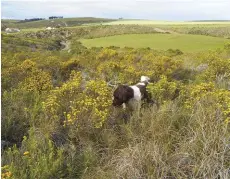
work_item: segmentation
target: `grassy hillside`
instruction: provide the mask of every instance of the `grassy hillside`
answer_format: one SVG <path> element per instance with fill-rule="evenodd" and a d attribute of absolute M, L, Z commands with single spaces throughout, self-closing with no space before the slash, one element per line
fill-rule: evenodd
<path fill-rule="evenodd" d="M 157 25 L 155 24 L 162 25 L 191 25 L 195 24 L 206 25 L 204 24 L 208 25 L 211 24 L 215 25 L 228 24 L 229 26 L 230 22 L 230 21 L 165 21 L 149 20 L 129 20 L 131 19 L 127 20 L 123 19 L 125 20 L 119 20 L 112 22 L 104 23 L 108 25 L 113 25 L 124 24 L 126 25 L 131 24 L 148 25 Z"/>
<path fill-rule="evenodd" d="M 183 24 L 185 25 L 163 25 L 157 26 L 160 28 L 165 30 L 169 30 L 175 32 L 185 34 L 193 34 L 211 36 L 218 37 L 222 37 L 230 39 L 230 24 L 199 24 L 187 25 Z"/>
<path fill-rule="evenodd" d="M 88 17 L 82 17 L 80 18 L 66 18 L 60 19 L 44 20 L 28 22 L 24 22 L 11 20 L 2 20 L 2 25 L 4 25 L 4 24 L 8 27 L 21 28 L 19 29 L 34 28 L 44 28 L 49 26 L 53 27 L 58 25 L 59 24 L 64 27 L 69 26 L 74 26 L 91 23 L 100 23 L 113 21 L 113 19 L 98 18 Z"/>
<path fill-rule="evenodd" d="M 136 179 L 149 178 L 153 179 L 180 178 L 220 178 L 226 179 L 230 178 L 230 152 L 229 148 L 230 134 L 230 43 L 217 50 L 198 52 L 182 52 L 178 50 L 157 50 L 149 48 L 142 48 L 98 47 L 86 48 L 77 40 L 87 38 L 96 38 L 121 34 L 123 38 L 128 34 L 136 33 L 130 37 L 146 36 L 146 41 L 151 36 L 159 37 L 177 46 L 177 41 L 169 41 L 178 37 L 185 44 L 183 37 L 192 42 L 192 36 L 188 35 L 168 34 L 151 34 L 156 32 L 154 26 L 124 25 L 115 26 L 93 26 L 73 28 L 62 28 L 50 31 L 42 31 L 13 34 L 2 34 L 2 67 L 1 72 L 2 102 L 1 135 L 2 157 L 1 178 L 29 179 L 40 178 L 57 178 L 70 179 L 74 178 L 95 179 L 106 179 L 115 178 Z M 147 87 L 152 103 L 143 101 L 140 113 L 136 111 L 131 112 L 126 109 L 112 106 L 113 91 L 118 84 L 126 84 L 131 85 L 137 83 L 142 75 L 149 76 L 151 80 Z M 56 48 L 61 39 L 70 42 L 67 49 Z M 193 36 L 203 39 L 202 43 L 212 43 L 212 38 L 205 36 Z M 141 40 L 137 39 L 134 44 Z"/>
<path fill-rule="evenodd" d="M 1 23 L 6 24 L 16 23 L 20 21 L 21 20 L 17 20 L 7 19 L 1 19 Z"/>
<path fill-rule="evenodd" d="M 123 47 L 144 48 L 148 47 L 159 50 L 176 49 L 180 49 L 180 50 L 188 52 L 199 51 L 211 50 L 219 48 L 223 48 L 224 44 L 230 41 L 226 39 L 214 37 L 210 37 L 198 35 L 192 35 L 172 34 L 134 34 L 130 35 L 124 35 L 105 37 L 101 38 L 89 39 L 84 39 L 80 41 L 86 46 L 89 47 L 105 47 L 114 46 Z"/>
<path fill-rule="evenodd" d="M 23 51 L 33 51 L 38 50 L 43 51 L 41 50 L 46 50 L 50 49 L 51 50 L 60 50 L 62 47 L 61 43 L 60 45 L 60 40 L 56 39 L 38 39 L 22 37 L 12 35 L 8 35 L 2 34 L 2 52 L 4 53 L 8 51 L 11 51 L 18 52 L 22 50 Z"/>

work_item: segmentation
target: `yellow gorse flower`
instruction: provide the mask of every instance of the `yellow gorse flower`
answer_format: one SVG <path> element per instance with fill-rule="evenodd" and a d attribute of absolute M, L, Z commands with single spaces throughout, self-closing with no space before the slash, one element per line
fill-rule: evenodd
<path fill-rule="evenodd" d="M 27 151 L 26 150 L 23 154 L 24 156 L 29 155 L 29 152 Z"/>
<path fill-rule="evenodd" d="M 9 171 L 6 172 L 1 174 L 1 177 L 4 178 L 8 178 L 12 176 L 12 173 Z"/>

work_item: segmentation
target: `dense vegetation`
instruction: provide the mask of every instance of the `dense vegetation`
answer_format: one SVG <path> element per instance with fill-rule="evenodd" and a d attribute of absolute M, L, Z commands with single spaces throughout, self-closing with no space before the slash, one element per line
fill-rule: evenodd
<path fill-rule="evenodd" d="M 189 34 L 195 34 L 211 36 L 218 37 L 222 37 L 230 39 L 230 23 L 227 25 L 214 25 L 216 24 L 208 25 L 182 25 L 174 26 L 176 25 L 168 26 L 162 26 L 163 29 L 166 29 L 171 30 L 175 32 Z"/>
<path fill-rule="evenodd" d="M 149 48 L 140 48 L 136 49 L 128 47 L 121 48 L 113 46 L 105 48 L 99 47 L 86 48 L 78 40 L 82 38 L 92 38 L 112 35 L 132 33 L 156 33 L 153 28 L 138 26 L 126 26 L 101 26 L 70 29 L 59 29 L 48 33 L 44 31 L 11 35 L 2 35 L 2 142 L 4 148 L 2 152 L 2 178 L 137 178 L 229 178 L 230 154 L 229 146 L 230 134 L 229 126 L 230 116 L 230 44 L 225 44 L 224 48 L 215 50 L 189 54 L 177 49 L 157 50 Z M 148 89 L 156 103 L 152 105 L 144 103 L 139 117 L 135 112 L 131 114 L 122 109 L 111 107 L 112 93 L 114 88 L 109 85 L 122 83 L 133 84 L 139 81 L 141 75 L 148 75 L 151 79 Z M 71 40 L 71 48 L 67 51 L 61 49 L 60 40 Z M 125 120 L 129 120 L 126 125 Z"/>

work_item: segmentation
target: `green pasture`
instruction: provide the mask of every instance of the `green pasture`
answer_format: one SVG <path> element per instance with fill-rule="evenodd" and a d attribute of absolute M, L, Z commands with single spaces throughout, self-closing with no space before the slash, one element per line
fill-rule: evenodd
<path fill-rule="evenodd" d="M 222 38 L 198 35 L 182 34 L 129 34 L 125 35 L 119 35 L 99 38 L 89 39 L 83 39 L 79 40 L 83 43 L 84 46 L 89 47 L 102 47 L 115 46 L 124 47 L 143 48 L 148 47 L 159 50 L 175 49 L 179 49 L 185 52 L 195 52 L 199 51 L 212 50 L 223 47 L 225 43 L 230 42 L 230 40 Z"/>

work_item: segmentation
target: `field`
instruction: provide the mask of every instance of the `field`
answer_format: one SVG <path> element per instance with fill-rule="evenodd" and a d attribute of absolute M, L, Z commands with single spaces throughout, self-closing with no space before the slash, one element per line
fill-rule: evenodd
<path fill-rule="evenodd" d="M 81 40 L 84 46 L 89 47 L 105 47 L 114 46 L 123 47 L 144 48 L 148 47 L 159 50 L 178 49 L 187 52 L 211 50 L 214 50 L 218 48 L 223 48 L 225 43 L 230 42 L 230 40 L 225 39 L 216 37 L 211 37 L 199 35 L 174 34 L 131 34 L 127 35 L 123 35 L 106 37 L 90 39 L 85 39 Z"/>
<path fill-rule="evenodd" d="M 110 25 L 117 25 L 121 24 L 126 25 L 134 24 L 143 25 L 174 25 L 217 25 L 215 26 L 224 25 L 230 25 L 230 21 L 163 21 L 145 20 L 127 20 L 123 19 L 125 20 L 118 20 L 111 22 L 107 22 L 103 24 Z"/>
<path fill-rule="evenodd" d="M 54 27 L 58 25 L 59 24 L 63 27 L 69 27 L 92 23 L 92 24 L 96 23 L 100 23 L 113 21 L 113 19 L 98 18 L 88 17 L 84 17 L 82 18 L 66 18 L 60 19 L 44 20 L 28 22 L 22 22 L 19 20 L 2 20 L 2 25 L 5 25 L 10 28 L 28 29 L 29 28 L 41 28 L 50 27 L 48 26 Z"/>
<path fill-rule="evenodd" d="M 185 24 L 141 24 L 109 25 L 86 21 L 80 26 L 74 17 L 72 24 L 66 19 L 68 26 L 50 30 L 43 30 L 47 23 L 39 22 L 21 23 L 22 32 L 11 34 L 2 33 L 1 85 L 2 89 L 1 150 L 2 159 L 1 178 L 25 179 L 44 178 L 60 178 L 107 179 L 114 178 L 137 179 L 147 178 L 152 179 L 187 178 L 230 179 L 230 173 L 230 73 L 230 27 L 225 21 L 217 24 Z M 133 85 L 140 81 L 142 74 L 151 78 L 147 88 L 150 101 L 143 100 L 141 110 L 130 111 L 126 108 L 112 106 L 113 92 L 119 84 Z M 4 21 L 5 24 L 16 27 L 17 21 Z"/>

